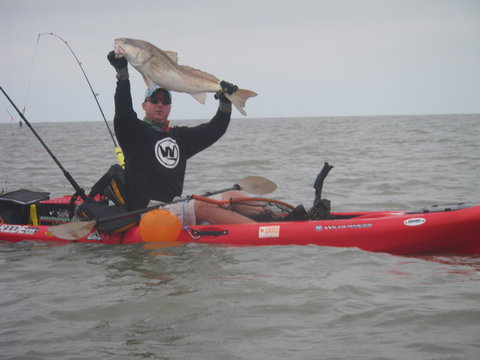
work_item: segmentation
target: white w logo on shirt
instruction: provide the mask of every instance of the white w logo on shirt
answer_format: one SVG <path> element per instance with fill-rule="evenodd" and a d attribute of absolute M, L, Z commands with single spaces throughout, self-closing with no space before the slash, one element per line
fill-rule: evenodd
<path fill-rule="evenodd" d="M 180 157 L 180 153 L 179 148 L 175 140 L 169 137 L 158 141 L 155 146 L 155 153 L 158 161 L 164 166 L 171 169 L 176 167 L 179 161 Z"/>

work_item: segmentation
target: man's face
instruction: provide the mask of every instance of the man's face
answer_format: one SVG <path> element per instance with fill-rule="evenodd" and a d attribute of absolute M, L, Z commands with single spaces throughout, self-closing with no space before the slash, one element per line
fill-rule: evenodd
<path fill-rule="evenodd" d="M 171 104 L 166 105 L 164 104 L 170 102 L 165 94 L 158 95 L 154 94 L 153 96 L 148 98 L 142 103 L 142 107 L 145 112 L 146 117 L 151 120 L 161 124 L 165 123 L 168 119 L 169 114 L 171 109 Z"/>

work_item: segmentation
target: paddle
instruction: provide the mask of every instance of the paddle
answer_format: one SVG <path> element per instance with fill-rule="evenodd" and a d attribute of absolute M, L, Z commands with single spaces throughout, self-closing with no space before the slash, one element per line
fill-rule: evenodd
<path fill-rule="evenodd" d="M 98 224 L 138 215 L 168 205 L 169 203 L 156 205 L 141 209 L 131 211 L 120 215 L 116 215 L 99 219 L 88 221 L 73 222 L 49 227 L 48 231 L 57 237 L 66 240 L 77 240 L 85 236 Z M 258 176 L 248 176 L 239 180 L 232 187 L 217 191 L 204 193 L 201 196 L 205 197 L 233 190 L 239 190 L 258 195 L 268 194 L 276 189 L 276 184 L 266 178 Z M 194 195 L 183 198 L 180 198 L 173 201 L 170 204 L 176 203 L 192 199 Z"/>

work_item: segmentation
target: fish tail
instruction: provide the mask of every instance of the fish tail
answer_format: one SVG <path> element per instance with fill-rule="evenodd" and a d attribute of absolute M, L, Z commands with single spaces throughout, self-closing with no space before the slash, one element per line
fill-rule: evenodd
<path fill-rule="evenodd" d="M 253 97 L 258 95 L 254 92 L 249 90 L 243 89 L 238 89 L 235 93 L 231 94 L 225 94 L 225 95 L 232 103 L 238 110 L 241 114 L 245 116 L 246 114 L 245 109 L 244 111 L 245 104 L 248 98 Z"/>

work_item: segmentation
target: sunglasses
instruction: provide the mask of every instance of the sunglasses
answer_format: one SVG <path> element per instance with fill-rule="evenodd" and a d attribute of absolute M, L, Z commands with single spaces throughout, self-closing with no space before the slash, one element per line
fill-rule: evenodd
<path fill-rule="evenodd" d="M 168 99 L 157 97 L 146 97 L 148 98 L 144 99 L 152 104 L 156 104 L 161 103 L 166 106 L 171 104 L 171 103 L 170 99 Z"/>

